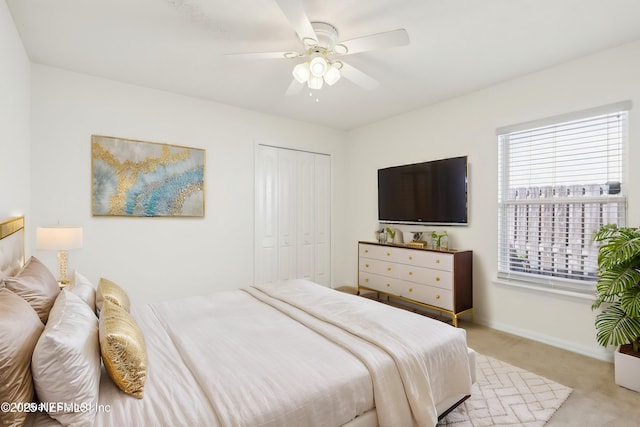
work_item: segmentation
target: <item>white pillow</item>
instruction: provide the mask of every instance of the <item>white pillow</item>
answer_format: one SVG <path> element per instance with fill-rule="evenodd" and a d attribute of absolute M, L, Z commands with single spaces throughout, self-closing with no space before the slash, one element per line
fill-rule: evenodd
<path fill-rule="evenodd" d="M 34 395 L 34 390 L 30 366 L 33 352 L 44 327 L 38 315 L 24 299 L 5 288 L 0 288 L 0 403 L 31 402 Z M 27 412 L 7 412 L 0 410 L 0 426 L 22 426 L 27 418 Z"/>
<path fill-rule="evenodd" d="M 31 305 L 38 315 L 43 323 L 46 324 L 50 310 L 60 290 L 59 286 L 54 276 L 44 264 L 36 258 L 32 256 L 18 273 L 13 277 L 8 277 L 4 279 L 5 287 L 24 299 Z"/>
<path fill-rule="evenodd" d="M 95 314 L 96 310 L 96 287 L 85 277 L 78 272 L 74 272 L 74 276 L 72 281 L 66 289 L 80 297 L 84 301 L 85 301 L 90 308 Z"/>
<path fill-rule="evenodd" d="M 34 350 L 31 367 L 36 393 L 41 402 L 59 402 L 83 405 L 78 412 L 69 411 L 50 410 L 49 415 L 64 425 L 92 426 L 95 418 L 94 408 L 98 401 L 101 366 L 98 332 L 98 320 L 87 304 L 80 297 L 63 289 L 60 293 L 51 310 L 48 322 Z"/>

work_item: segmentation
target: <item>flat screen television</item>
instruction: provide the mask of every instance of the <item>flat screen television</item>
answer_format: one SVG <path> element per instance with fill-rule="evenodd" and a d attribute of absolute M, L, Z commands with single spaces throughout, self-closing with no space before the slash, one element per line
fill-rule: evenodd
<path fill-rule="evenodd" d="M 380 222 L 387 223 L 431 224 L 448 225 L 466 225 L 468 220 L 467 197 L 467 156 L 458 157 L 379 169 L 378 174 L 378 217 Z"/>

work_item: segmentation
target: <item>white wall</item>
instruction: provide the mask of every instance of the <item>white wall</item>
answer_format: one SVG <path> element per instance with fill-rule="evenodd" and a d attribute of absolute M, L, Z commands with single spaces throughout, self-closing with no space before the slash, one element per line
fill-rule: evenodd
<path fill-rule="evenodd" d="M 628 225 L 640 226 L 640 171 L 636 166 L 640 161 L 640 41 L 538 72 L 451 100 L 352 131 L 348 134 L 349 180 L 350 188 L 349 207 L 351 231 L 343 242 L 350 247 L 348 265 L 357 266 L 356 241 L 372 240 L 377 226 L 377 169 L 381 167 L 462 155 L 469 155 L 470 224 L 465 227 L 448 227 L 451 247 L 474 250 L 474 304 L 476 308 L 476 321 L 504 330 L 601 358 L 608 357 L 596 343 L 591 302 L 501 286 L 491 283 L 496 275 L 497 247 L 497 141 L 495 130 L 499 127 L 631 99 L 635 106 L 631 113 L 627 187 L 629 198 Z M 352 267 L 350 281 L 355 284 L 357 271 Z"/>
<path fill-rule="evenodd" d="M 252 112 L 206 101 L 120 83 L 34 64 L 31 83 L 32 99 L 31 155 L 32 177 L 32 225 L 36 226 L 57 224 L 84 226 L 85 247 L 69 254 L 70 269 L 76 268 L 94 282 L 102 275 L 124 285 L 135 301 L 152 301 L 183 295 L 206 293 L 216 289 L 235 288 L 249 284 L 253 281 L 254 167 L 254 143 L 264 142 L 331 154 L 334 183 L 343 182 L 345 177 L 344 132 Z M 91 163 L 90 140 L 92 134 L 96 134 L 181 145 L 206 149 L 206 217 L 202 219 L 95 217 L 91 216 Z M 341 185 L 334 185 L 334 213 L 338 211 L 347 193 Z M 56 262 L 54 253 L 36 252 L 55 272 Z M 344 223 L 341 215 L 333 215 L 333 232 L 342 233 Z M 336 259 L 341 259 L 339 247 L 335 247 Z"/>
<path fill-rule="evenodd" d="M 0 219 L 24 214 L 29 222 L 30 202 L 29 186 L 30 180 L 29 155 L 29 121 L 30 63 L 17 32 L 5 1 L 0 1 L 0 160 Z"/>

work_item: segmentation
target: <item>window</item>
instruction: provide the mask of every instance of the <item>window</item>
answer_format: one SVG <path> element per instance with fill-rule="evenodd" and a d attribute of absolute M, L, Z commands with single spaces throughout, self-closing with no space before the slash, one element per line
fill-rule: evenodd
<path fill-rule="evenodd" d="M 524 124 L 498 130 L 499 155 L 499 200 L 498 277 L 528 282 L 549 287 L 592 293 L 597 276 L 597 262 L 598 248 L 592 241 L 592 235 L 601 225 L 611 223 L 625 226 L 626 206 L 623 166 L 623 150 L 625 145 L 627 113 L 631 103 L 623 103 L 533 123 Z"/>

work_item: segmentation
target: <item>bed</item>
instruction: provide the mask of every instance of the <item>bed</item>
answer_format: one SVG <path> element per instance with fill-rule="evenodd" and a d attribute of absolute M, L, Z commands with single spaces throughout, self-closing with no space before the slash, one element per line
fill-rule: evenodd
<path fill-rule="evenodd" d="M 464 330 L 409 312 L 302 280 L 292 280 L 283 282 L 130 307 L 131 315 L 144 338 L 145 360 L 144 394 L 137 398 L 123 392 L 111 378 L 94 347 L 104 343 L 88 337 L 82 350 L 87 358 L 98 358 L 98 371 L 71 373 L 61 381 L 60 368 L 56 368 L 57 378 L 50 387 L 60 388 L 60 382 L 71 388 L 86 375 L 96 377 L 90 408 L 77 423 L 52 413 L 65 424 L 108 426 L 343 426 L 352 427 L 387 426 L 434 426 L 441 417 L 468 397 L 474 377 L 474 352 L 467 348 Z M 0 252 L 1 279 L 8 285 L 24 263 L 23 244 L 23 219 L 4 221 Z M 37 395 L 58 396 L 43 388 L 41 362 L 36 353 L 52 323 L 57 321 L 63 299 L 73 306 L 77 298 L 66 288 L 56 296 L 47 322 L 43 320 L 39 337 L 31 367 Z M 24 420 L 28 425 L 43 426 L 62 425 L 40 406 L 32 405 L 36 411 Z M 88 312 L 86 319 L 94 324 L 90 337 L 102 332 L 95 312 L 78 307 L 74 310 Z M 9 292 L 0 285 L 0 297 Z"/>

